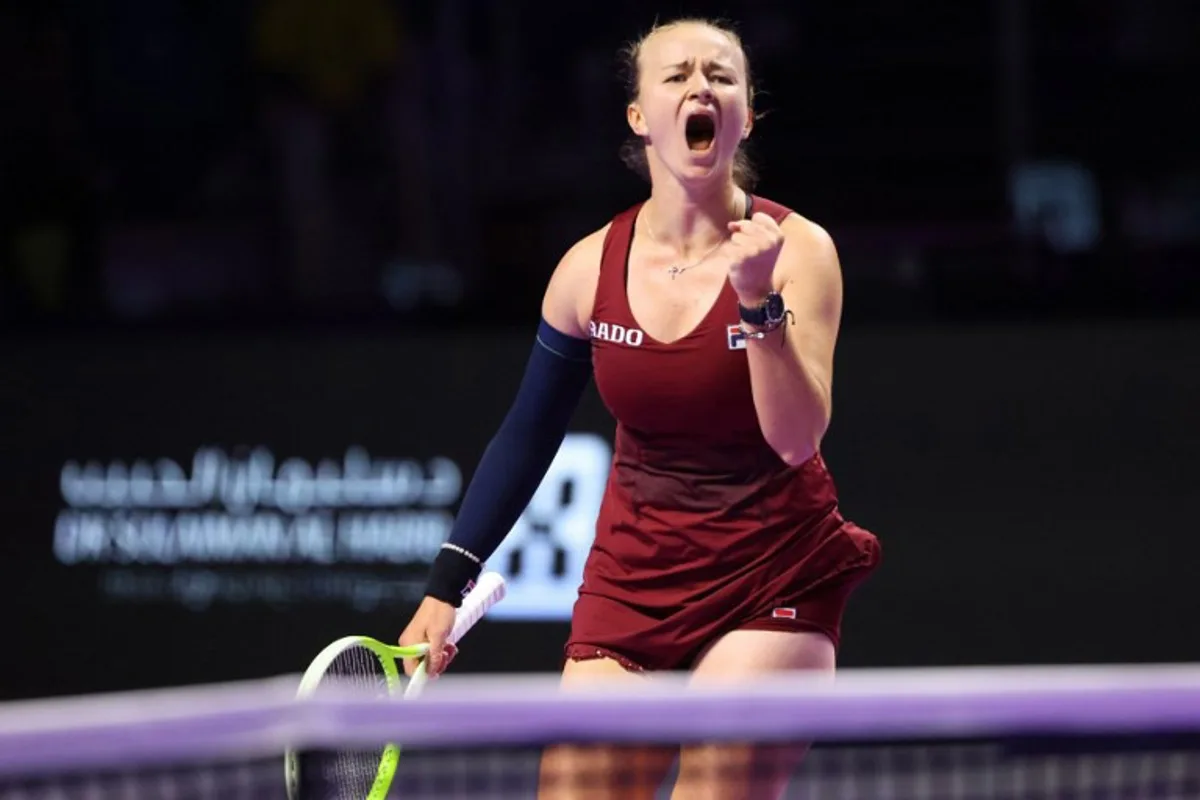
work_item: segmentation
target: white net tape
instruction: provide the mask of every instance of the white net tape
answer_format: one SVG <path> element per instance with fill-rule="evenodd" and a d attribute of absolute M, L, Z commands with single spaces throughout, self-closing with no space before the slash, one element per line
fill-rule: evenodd
<path fill-rule="evenodd" d="M 673 677 L 565 693 L 552 676 L 444 677 L 415 700 L 383 702 L 338 686 L 302 702 L 294 700 L 296 676 L 249 683 L 0 705 L 0 798 L 283 798 L 282 752 L 289 746 L 311 750 L 399 741 L 405 748 L 391 796 L 410 798 L 534 798 L 542 746 L 567 742 L 607 742 L 625 747 L 703 742 L 783 743 L 816 740 L 818 745 L 792 773 L 787 798 L 1200 798 L 1200 666 L 844 671 L 833 681 L 797 676 L 744 686 L 696 689 Z M 606 766 L 606 781 L 616 769 L 634 770 L 635 759 L 619 759 Z M 666 777 L 661 796 L 669 794 L 671 776 Z"/>

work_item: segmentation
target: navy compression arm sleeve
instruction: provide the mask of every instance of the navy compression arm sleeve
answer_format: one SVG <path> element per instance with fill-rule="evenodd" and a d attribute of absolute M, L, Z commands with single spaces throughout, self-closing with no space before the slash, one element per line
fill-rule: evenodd
<path fill-rule="evenodd" d="M 449 540 L 438 553 L 429 577 L 425 594 L 458 606 L 471 582 L 477 577 L 485 560 L 493 553 L 530 501 L 563 440 L 569 422 L 592 373 L 590 341 L 565 335 L 542 320 L 520 386 L 505 418 L 485 450 L 465 494 Z"/>

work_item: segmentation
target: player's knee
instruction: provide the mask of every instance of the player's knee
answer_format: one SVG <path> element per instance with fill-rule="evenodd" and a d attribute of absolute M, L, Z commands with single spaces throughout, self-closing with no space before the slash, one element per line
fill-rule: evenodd
<path fill-rule="evenodd" d="M 714 744 L 684 748 L 681 754 L 679 772 L 672 799 L 711 800 L 775 800 L 782 795 L 792 775 L 808 750 L 808 744 L 788 743 L 777 745 Z"/>
<path fill-rule="evenodd" d="M 539 772 L 537 800 L 653 800 L 671 767 L 677 752 L 676 748 L 636 747 L 596 744 L 586 746 L 564 745 L 549 747 L 543 753 Z"/>

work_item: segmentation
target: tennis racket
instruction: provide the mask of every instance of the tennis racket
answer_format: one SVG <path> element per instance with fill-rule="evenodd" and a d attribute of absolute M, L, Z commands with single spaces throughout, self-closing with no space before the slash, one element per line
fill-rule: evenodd
<path fill-rule="evenodd" d="M 428 652 L 428 644 L 393 646 L 365 636 L 347 636 L 332 642 L 317 655 L 304 673 L 297 695 L 302 698 L 313 694 L 322 686 L 335 683 L 376 691 L 381 698 L 416 696 L 421 692 L 428 679 L 424 657 Z M 393 742 L 372 750 L 343 750 L 300 753 L 289 749 L 284 756 L 288 800 L 384 800 L 394 778 L 399 761 L 400 747 Z M 457 611 L 455 625 L 446 641 L 454 645 L 505 595 L 506 585 L 499 573 L 484 572 Z M 397 662 L 411 658 L 421 658 L 406 686 L 402 680 L 403 671 Z"/>

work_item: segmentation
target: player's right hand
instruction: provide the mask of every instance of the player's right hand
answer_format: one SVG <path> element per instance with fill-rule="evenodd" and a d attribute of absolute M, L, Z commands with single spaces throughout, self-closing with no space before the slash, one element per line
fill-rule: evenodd
<path fill-rule="evenodd" d="M 455 645 L 447 643 L 447 639 L 453 628 L 456 618 L 456 610 L 454 606 L 431 597 L 425 597 L 408 625 L 399 638 L 398 644 L 402 646 L 429 643 L 429 649 L 426 659 L 426 671 L 429 677 L 434 677 L 444 671 L 456 653 Z M 412 676 L 419 662 L 415 659 L 403 659 L 403 665 L 406 675 Z"/>

